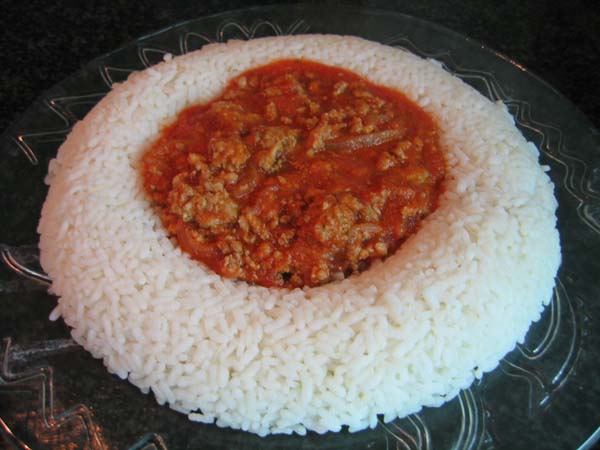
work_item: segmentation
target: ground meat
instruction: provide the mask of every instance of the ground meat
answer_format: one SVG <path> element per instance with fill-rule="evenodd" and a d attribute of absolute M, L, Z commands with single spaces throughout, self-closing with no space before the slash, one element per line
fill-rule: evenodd
<path fill-rule="evenodd" d="M 319 216 L 313 228 L 315 238 L 322 243 L 337 243 L 345 241 L 348 233 L 355 221 L 355 215 L 349 207 L 339 204 L 332 206 L 323 206 L 323 211 Z"/>
<path fill-rule="evenodd" d="M 239 136 L 229 136 L 227 137 L 213 137 L 208 144 L 208 152 L 210 156 L 211 165 L 215 168 L 225 169 L 231 171 L 236 171 L 243 167 L 250 156 L 250 153 L 242 141 Z"/>
<path fill-rule="evenodd" d="M 285 156 L 295 148 L 299 134 L 299 130 L 289 128 L 281 127 L 261 127 L 256 129 L 251 135 L 251 140 L 256 150 L 256 161 L 259 168 L 266 173 L 271 173 L 280 169 L 285 162 Z"/>
<path fill-rule="evenodd" d="M 143 156 L 141 166 L 145 189 L 156 207 L 166 228 L 183 249 L 221 275 L 271 287 L 295 287 L 320 285 L 366 269 L 372 260 L 387 257 L 416 229 L 420 220 L 436 207 L 445 170 L 443 155 L 439 149 L 435 124 L 427 115 L 399 93 L 374 85 L 347 71 L 304 61 L 278 61 L 248 72 L 231 81 L 221 97 L 205 105 L 194 106 L 184 111 Z"/>
<path fill-rule="evenodd" d="M 316 153 L 324 150 L 326 141 L 331 140 L 339 136 L 341 130 L 346 127 L 346 124 L 337 122 L 334 120 L 338 117 L 338 113 L 334 114 L 330 113 L 323 114 L 317 124 L 309 132 L 306 141 L 307 155 L 312 156 Z"/>
<path fill-rule="evenodd" d="M 187 173 L 183 173 L 176 176 L 173 180 L 173 187 L 168 196 L 168 202 L 170 206 L 169 212 L 181 217 L 182 221 L 186 223 L 194 221 L 201 227 L 209 229 L 236 222 L 238 213 L 238 204 L 232 200 L 222 184 L 217 182 L 205 182 L 198 185 L 189 184 L 191 176 Z"/>

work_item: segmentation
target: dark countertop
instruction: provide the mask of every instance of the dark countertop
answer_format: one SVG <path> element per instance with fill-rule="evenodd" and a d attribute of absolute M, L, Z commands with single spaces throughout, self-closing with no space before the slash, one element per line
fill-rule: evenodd
<path fill-rule="evenodd" d="M 60 2 L 47 3 L 39 1 L 8 2 L 2 8 L 2 30 L 0 37 L 0 130 L 4 130 L 41 93 L 92 59 L 137 37 L 187 19 L 248 5 L 277 4 L 273 1 L 207 0 L 203 2 L 146 0 L 134 2 L 122 0 L 118 1 L 84 3 L 70 2 L 68 6 Z M 481 42 L 525 66 L 560 91 L 583 111 L 596 126 L 600 126 L 600 16 L 600 4 L 594 0 L 577 0 L 565 2 L 507 0 L 503 2 L 465 0 L 404 2 L 388 0 L 362 0 L 351 2 L 325 2 L 331 4 L 351 4 L 397 11 L 436 22 Z"/>
<path fill-rule="evenodd" d="M 23 0 L 1 3 L 0 60 L 0 132 L 18 118 L 32 102 L 46 90 L 83 66 L 89 61 L 138 37 L 182 21 L 209 14 L 251 5 L 278 4 L 274 1 L 209 0 L 196 2 L 173 0 L 169 3 L 157 0 L 88 2 L 47 2 Z M 527 68 L 554 87 L 578 107 L 596 127 L 600 126 L 600 3 L 595 0 L 575 0 L 567 2 L 508 0 L 502 2 L 470 0 L 427 0 L 421 1 L 359 0 L 343 2 L 326 1 L 321 3 L 354 5 L 395 11 L 432 21 L 486 44 Z M 593 448 L 600 450 L 600 443 Z"/>

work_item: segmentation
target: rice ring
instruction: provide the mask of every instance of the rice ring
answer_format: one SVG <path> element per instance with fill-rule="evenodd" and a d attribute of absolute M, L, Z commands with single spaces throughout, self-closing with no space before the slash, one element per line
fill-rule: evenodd
<path fill-rule="evenodd" d="M 39 225 L 41 264 L 53 281 L 50 291 L 60 297 L 52 318 L 62 317 L 72 329 L 72 337 L 115 373 L 193 420 L 264 434 L 339 431 L 344 424 L 352 431 L 376 426 L 378 413 L 387 421 L 418 411 L 422 406 L 439 406 L 492 368 L 520 341 L 550 299 L 560 259 L 559 235 L 555 227 L 556 202 L 551 182 L 537 162 L 538 150 L 520 134 L 502 103 L 492 103 L 433 62 L 423 60 L 407 52 L 353 37 L 307 35 L 258 39 L 211 45 L 131 75 L 125 83 L 116 86 L 74 129 L 51 162 L 47 182 L 51 185 Z M 447 163 L 446 185 L 437 209 L 424 220 L 418 233 L 407 240 L 395 254 L 361 274 L 316 288 L 288 290 L 266 288 L 219 277 L 183 253 L 170 240 L 146 198 L 137 166 L 141 153 L 182 108 L 216 98 L 228 80 L 249 69 L 283 58 L 302 58 L 348 69 L 373 82 L 399 90 L 437 120 Z"/>

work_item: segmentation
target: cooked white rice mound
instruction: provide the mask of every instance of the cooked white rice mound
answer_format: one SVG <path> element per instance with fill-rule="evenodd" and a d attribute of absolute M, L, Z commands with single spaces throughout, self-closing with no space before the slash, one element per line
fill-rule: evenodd
<path fill-rule="evenodd" d="M 418 411 L 422 406 L 439 406 L 496 365 L 524 336 L 550 298 L 560 260 L 559 238 L 555 225 L 556 203 L 551 182 L 537 162 L 538 150 L 520 134 L 503 104 L 493 104 L 436 64 L 400 50 L 352 37 L 326 36 L 290 36 L 212 45 L 132 75 L 127 82 L 116 86 L 73 130 L 50 165 L 48 179 L 50 188 L 39 226 L 42 265 L 53 280 L 51 291 L 60 297 L 53 318 L 61 316 L 72 329 L 72 336 L 112 371 L 193 420 L 251 431 L 258 434 L 337 430 L 348 424 L 351 431 L 376 426 L 378 413 L 388 420 Z M 140 156 L 165 125 L 184 107 L 217 97 L 229 79 L 249 69 L 282 58 L 303 58 L 349 69 L 376 83 L 399 89 L 436 119 L 441 131 L 441 143 L 447 156 L 447 177 L 439 208 L 426 219 L 419 231 L 392 256 L 359 275 L 324 286 L 301 290 L 268 289 L 222 278 L 186 256 L 169 238 L 145 196 L 137 166 Z"/>

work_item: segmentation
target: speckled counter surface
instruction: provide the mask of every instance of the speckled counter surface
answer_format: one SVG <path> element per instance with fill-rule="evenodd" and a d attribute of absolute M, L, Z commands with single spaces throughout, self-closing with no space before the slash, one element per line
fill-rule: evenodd
<path fill-rule="evenodd" d="M 200 2 L 180 1 L 163 2 L 150 0 L 134 2 L 124 1 L 51 3 L 36 1 L 4 1 L 0 6 L 0 132 L 8 127 L 45 91 L 95 58 L 141 36 L 182 21 L 210 14 L 253 5 L 277 4 L 277 2 L 209 1 Z M 329 5 L 344 4 L 399 12 L 437 23 L 487 45 L 530 70 L 555 88 L 579 108 L 596 127 L 600 126 L 600 4 L 595 1 L 578 0 L 566 2 L 508 0 L 504 2 L 426 0 L 420 2 L 386 1 L 322 2 Z M 47 303 L 46 294 L 35 283 L 23 281 L 2 265 L 0 271 L 0 311 L 0 338 L 15 334 L 36 340 L 42 327 L 48 338 L 68 346 L 66 328 L 60 321 L 48 326 L 45 320 L 54 305 Z M 74 370 L 82 370 L 82 376 L 75 381 L 65 379 L 60 391 L 65 406 L 70 404 L 70 391 L 87 392 L 99 396 L 106 396 L 105 411 L 99 406 L 96 413 L 110 416 L 109 408 L 119 408 L 131 412 L 131 421 L 138 421 L 138 411 L 133 410 L 129 400 L 140 395 L 136 389 L 125 382 L 110 391 L 94 392 L 94 386 L 85 383 L 90 358 L 83 352 L 67 353 L 57 358 L 69 359 Z M 188 427 L 181 421 L 175 421 L 164 411 L 164 425 L 154 429 L 159 433 L 174 425 Z M 600 426 L 600 405 L 588 405 L 587 411 L 595 412 Z M 105 428 L 128 427 L 127 423 L 104 423 Z M 4 224 L 15 211 L 3 211 L 0 220 Z M 144 408 L 154 408 L 154 400 L 146 395 Z M 0 190 L 0 204 L 4 210 L 7 193 Z M 568 448 L 558 438 L 555 449 Z M 589 398 L 599 399 L 600 380 L 597 391 Z M 28 302 L 19 301 L 22 294 L 28 295 Z M 40 305 L 34 315 L 30 305 Z M 187 448 L 203 448 L 191 442 Z M 112 376 L 105 374 L 108 383 Z M 268 448 L 281 448 L 274 444 Z"/>

